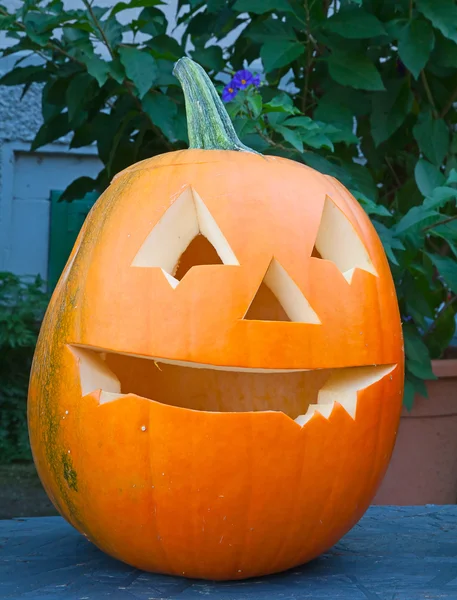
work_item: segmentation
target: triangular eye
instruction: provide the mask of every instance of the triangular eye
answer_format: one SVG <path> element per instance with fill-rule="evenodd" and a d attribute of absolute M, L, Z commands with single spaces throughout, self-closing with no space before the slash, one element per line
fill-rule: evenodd
<path fill-rule="evenodd" d="M 193 266 L 217 264 L 223 264 L 223 263 L 216 250 L 206 237 L 199 233 L 190 243 L 181 256 L 176 267 L 174 274 L 175 279 L 179 280 L 180 282 L 185 275 Z"/>
<path fill-rule="evenodd" d="M 212 264 L 239 265 L 238 260 L 221 230 L 201 198 L 192 188 L 188 187 L 173 203 L 152 230 L 136 255 L 132 263 L 134 267 L 160 267 L 172 287 L 176 287 L 189 269 L 193 266 Z"/>
<path fill-rule="evenodd" d="M 332 261 L 343 274 L 346 280 L 350 283 L 355 269 L 358 268 L 370 272 L 377 277 L 377 273 L 367 251 L 352 224 L 344 214 L 330 199 L 326 197 L 320 224 L 312 255 L 314 257 Z"/>
<path fill-rule="evenodd" d="M 287 321 L 320 324 L 319 319 L 300 289 L 283 267 L 277 260 L 273 259 L 255 296 L 244 318 L 246 320 Z"/>

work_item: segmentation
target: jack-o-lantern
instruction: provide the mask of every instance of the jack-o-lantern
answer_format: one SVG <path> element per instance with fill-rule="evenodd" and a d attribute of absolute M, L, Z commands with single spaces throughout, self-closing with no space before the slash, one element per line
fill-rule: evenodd
<path fill-rule="evenodd" d="M 45 489 L 62 515 L 105 552 L 141 569 L 201 578 L 236 579 L 275 572 L 303 563 L 330 547 L 360 518 L 375 493 L 391 455 L 401 407 L 403 379 L 402 336 L 394 286 L 380 241 L 360 205 L 338 181 L 290 160 L 249 152 L 237 139 L 223 107 L 203 70 L 188 59 L 181 59 L 176 70 L 185 90 L 191 149 L 158 156 L 135 165 L 120 173 L 89 214 L 54 293 L 41 332 L 32 370 L 29 399 L 29 425 L 34 458 Z"/>

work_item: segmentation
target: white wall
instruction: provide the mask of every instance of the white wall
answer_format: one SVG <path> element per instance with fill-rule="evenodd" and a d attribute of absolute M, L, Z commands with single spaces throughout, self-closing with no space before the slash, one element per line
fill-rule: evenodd
<path fill-rule="evenodd" d="M 28 145 L 20 142 L 5 143 L 2 148 L 2 184 L 0 210 L 0 270 L 8 270 L 20 275 L 34 275 L 39 273 L 45 280 L 47 276 L 50 220 L 50 194 L 52 190 L 63 190 L 75 179 L 81 175 L 96 176 L 102 166 L 95 153 L 85 154 L 70 152 L 65 147 L 58 144 L 51 145 L 34 153 L 27 152 Z"/>

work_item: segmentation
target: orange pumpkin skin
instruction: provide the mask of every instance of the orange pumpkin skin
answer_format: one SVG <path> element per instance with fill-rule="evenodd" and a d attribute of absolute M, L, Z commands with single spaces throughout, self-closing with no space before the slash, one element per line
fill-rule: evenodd
<path fill-rule="evenodd" d="M 98 547 L 115 557 L 141 569 L 198 578 L 239 579 L 280 571 L 312 559 L 335 543 L 364 513 L 375 493 L 389 462 L 400 415 L 403 387 L 403 355 L 400 320 L 393 283 L 382 246 L 367 216 L 353 197 L 336 180 L 286 159 L 222 150 L 185 150 L 148 159 L 119 174 L 91 211 L 52 298 L 38 341 L 29 390 L 29 429 L 34 458 L 44 487 L 61 514 Z M 93 348 L 116 354 L 154 358 L 166 375 L 168 360 L 242 370 L 315 370 L 390 364 L 390 372 L 358 393 L 355 419 L 337 400 L 328 418 L 318 411 L 302 426 L 281 410 L 289 406 L 287 394 L 277 398 L 275 385 L 264 393 L 264 409 L 234 412 L 193 410 L 181 396 L 166 402 L 130 393 L 100 404 L 101 390 L 83 394 L 75 347 Z M 240 265 L 208 265 L 193 267 L 174 290 L 159 267 L 133 267 L 132 262 L 155 225 L 188 185 L 196 190 L 227 240 Z M 283 266 L 319 317 L 320 323 L 249 320 L 243 319 L 274 257 Z M 335 204 L 348 220 L 368 253 L 377 275 L 356 268 L 350 284 L 333 262 L 312 255 L 326 199 Z M 192 369 L 190 386 L 205 376 Z"/>

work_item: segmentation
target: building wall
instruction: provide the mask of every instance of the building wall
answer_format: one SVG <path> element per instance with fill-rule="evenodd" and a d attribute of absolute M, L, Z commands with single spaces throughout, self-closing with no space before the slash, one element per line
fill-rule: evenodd
<path fill-rule="evenodd" d="M 30 144 L 42 122 L 41 111 L 41 90 L 39 86 L 33 86 L 21 101 L 21 89 L 0 87 L 0 270 L 12 271 L 18 274 L 34 275 L 39 273 L 43 278 L 47 277 L 50 206 L 50 190 L 63 190 L 75 179 L 82 175 L 95 176 L 102 166 L 93 148 L 80 149 L 76 152 L 69 151 L 67 139 L 40 149 L 36 152 L 30 152 Z"/>

